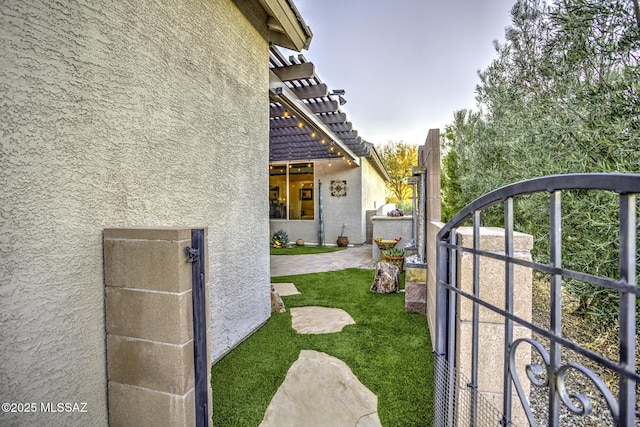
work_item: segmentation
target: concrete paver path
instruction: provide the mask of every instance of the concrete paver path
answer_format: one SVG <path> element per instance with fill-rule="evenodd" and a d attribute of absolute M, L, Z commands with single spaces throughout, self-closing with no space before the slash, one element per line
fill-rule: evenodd
<path fill-rule="evenodd" d="M 381 427 L 377 411 L 377 396 L 363 385 L 344 362 L 325 353 L 309 350 L 301 350 L 298 360 L 289 369 L 285 379 L 274 396 L 267 409 L 260 427 L 322 427 Z M 350 247 L 342 251 L 319 254 L 301 255 L 279 255 L 271 256 L 271 276 L 303 274 L 339 270 L 346 268 L 375 268 L 375 263 L 372 258 L 372 248 L 369 244 L 358 247 Z M 345 325 L 355 323 L 349 314 L 340 309 L 321 307 L 291 307 L 292 327 L 299 333 L 339 333 Z M 283 296 L 299 293 L 293 283 L 273 283 L 274 288 Z"/>
<path fill-rule="evenodd" d="M 270 255 L 271 269 L 271 276 L 277 276 L 312 273 L 338 270 L 346 268 L 375 268 L 372 257 L 372 245 L 363 245 L 358 247 L 350 247 L 341 251 L 318 254 L 298 255 Z"/>
<path fill-rule="evenodd" d="M 312 306 L 306 306 L 302 307 L 295 307 L 290 309 L 292 320 L 292 328 L 300 334 L 321 334 L 341 332 L 345 326 L 352 325 L 356 323 L 350 315 L 345 311 L 341 309 L 335 308 Z"/>
<path fill-rule="evenodd" d="M 377 396 L 363 385 L 344 362 L 325 353 L 309 350 L 302 350 L 297 361 L 288 370 L 285 380 L 274 396 L 267 409 L 260 427 L 302 426 L 307 427 L 381 427 L 377 412 Z"/>

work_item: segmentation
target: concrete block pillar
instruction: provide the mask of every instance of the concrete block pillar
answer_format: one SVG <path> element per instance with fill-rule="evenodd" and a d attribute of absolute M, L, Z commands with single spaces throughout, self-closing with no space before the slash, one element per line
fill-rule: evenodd
<path fill-rule="evenodd" d="M 440 176 L 441 172 L 440 159 L 440 133 L 439 129 L 430 129 L 425 143 L 426 149 L 425 148 L 426 158 L 423 163 L 426 168 L 427 178 L 426 199 L 426 221 L 441 221 L 441 188 Z"/>
<path fill-rule="evenodd" d="M 410 263 L 405 264 L 405 311 L 426 314 L 427 310 L 427 264 L 425 263 L 416 264 Z"/>
<path fill-rule="evenodd" d="M 504 334 L 504 317 L 480 306 L 479 317 L 478 394 L 497 409 L 502 410 Z M 465 298 L 457 298 L 456 366 L 466 378 L 471 378 L 472 321 L 473 302 Z M 505 263 L 500 260 L 481 256 L 480 263 L 480 299 L 502 309 L 505 309 Z M 532 271 L 529 267 L 514 266 L 513 284 L 514 294 L 513 303 L 515 315 L 531 323 L 532 316 Z M 504 228 L 480 227 L 480 249 L 504 255 Z M 458 255 L 458 288 L 473 295 L 473 253 L 464 253 Z M 531 261 L 530 252 L 533 246 L 533 236 L 514 231 L 513 241 L 515 258 Z M 515 357 L 525 394 L 529 394 L 529 382 L 524 371 L 527 364 L 531 362 L 530 348 L 523 345 Z M 527 425 L 527 420 L 514 387 L 513 391 L 512 420 L 515 425 Z M 461 227 L 457 229 L 459 244 L 466 247 L 473 247 L 473 227 Z M 531 330 L 514 323 L 513 330 L 513 339 L 531 337 Z"/>
<path fill-rule="evenodd" d="M 160 425 L 183 426 L 195 426 L 194 354 L 192 292 L 192 266 L 187 261 L 186 247 L 191 246 L 191 228 L 178 227 L 174 228 L 130 228 L 108 229 L 104 230 L 104 261 L 106 312 L 108 401 L 109 421 L 110 426 L 156 426 Z M 211 411 L 210 390 L 208 410 Z M 205 300 L 208 300 L 207 291 L 205 286 Z"/>

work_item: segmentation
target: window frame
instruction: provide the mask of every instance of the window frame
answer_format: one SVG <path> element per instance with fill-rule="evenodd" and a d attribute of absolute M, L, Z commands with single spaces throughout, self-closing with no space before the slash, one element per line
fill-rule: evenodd
<path fill-rule="evenodd" d="M 270 215 L 268 220 L 283 221 L 314 221 L 317 219 L 316 206 L 315 178 L 316 172 L 316 163 L 312 161 L 307 162 L 286 162 L 270 163 L 269 188 Z M 273 199 L 271 196 L 272 187 L 271 182 L 271 175 L 273 168 L 285 168 L 285 187 L 284 191 L 285 197 L 284 205 L 285 214 L 283 218 L 271 217 L 271 203 Z M 292 193 L 290 174 L 292 168 L 299 165 L 303 165 L 311 168 L 311 178 L 312 186 L 310 187 L 311 193 L 311 199 L 303 198 L 303 189 L 299 188 Z M 292 198 L 297 198 L 300 197 L 300 202 L 311 201 L 313 205 L 313 213 L 312 218 L 291 218 L 291 214 Z M 278 195 L 283 194 L 278 186 Z"/>

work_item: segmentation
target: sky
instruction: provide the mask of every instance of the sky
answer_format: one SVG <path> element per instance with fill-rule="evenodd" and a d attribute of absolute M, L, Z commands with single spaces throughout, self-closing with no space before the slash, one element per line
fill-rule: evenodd
<path fill-rule="evenodd" d="M 475 89 L 479 81 L 477 72 L 486 68 L 496 56 L 493 41 L 503 42 L 505 28 L 510 25 L 510 10 L 516 0 L 294 0 L 303 18 L 314 34 L 309 50 L 301 52 L 307 59 L 315 64 L 316 75 L 332 89 L 344 89 L 347 103 L 341 107 L 364 140 L 378 145 L 391 141 L 402 141 L 412 144 L 423 144 L 430 128 L 441 128 L 452 122 L 454 111 L 466 108 L 475 108 Z"/>

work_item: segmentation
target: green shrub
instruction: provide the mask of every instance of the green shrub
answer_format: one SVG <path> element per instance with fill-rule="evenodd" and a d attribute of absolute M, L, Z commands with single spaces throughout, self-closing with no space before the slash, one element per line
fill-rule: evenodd
<path fill-rule="evenodd" d="M 395 258 L 404 256 L 404 252 L 400 249 L 394 247 L 392 248 L 387 248 L 383 250 L 384 255 L 388 257 L 392 257 Z"/>

